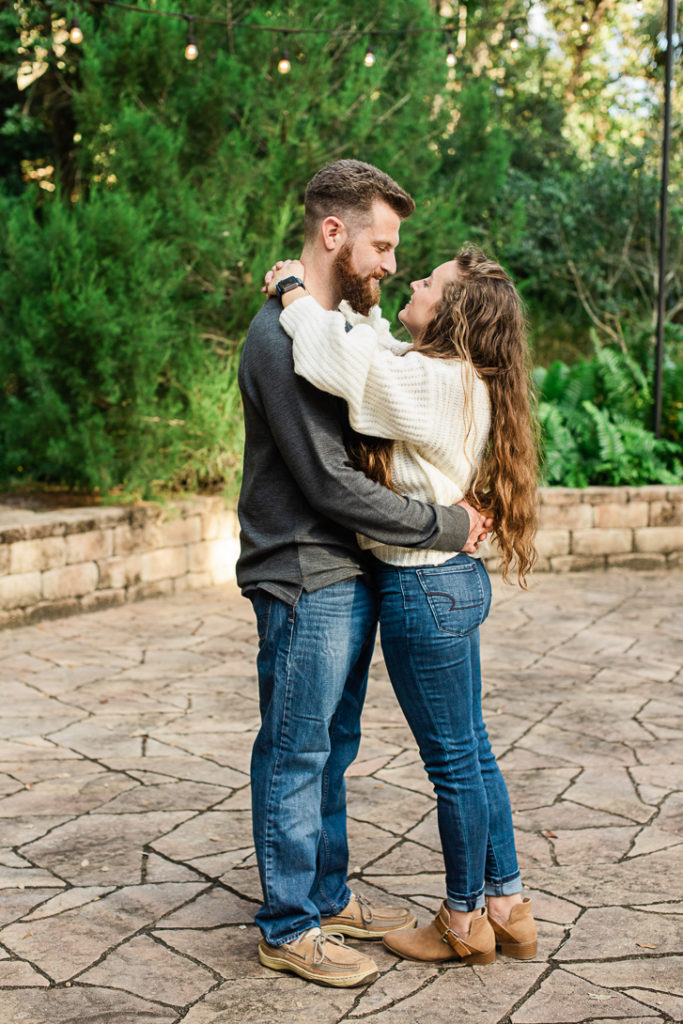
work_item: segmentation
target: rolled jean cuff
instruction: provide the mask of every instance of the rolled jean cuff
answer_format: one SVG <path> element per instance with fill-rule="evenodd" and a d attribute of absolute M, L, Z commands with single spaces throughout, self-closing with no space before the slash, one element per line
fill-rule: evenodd
<path fill-rule="evenodd" d="M 483 892 L 478 895 L 469 899 L 454 899 L 450 897 L 446 897 L 446 905 L 451 909 L 462 912 L 469 912 L 485 907 L 485 896 Z"/>
<path fill-rule="evenodd" d="M 520 873 L 512 878 L 504 881 L 486 881 L 484 890 L 486 896 L 506 896 L 516 894 L 522 892 L 523 888 Z"/>

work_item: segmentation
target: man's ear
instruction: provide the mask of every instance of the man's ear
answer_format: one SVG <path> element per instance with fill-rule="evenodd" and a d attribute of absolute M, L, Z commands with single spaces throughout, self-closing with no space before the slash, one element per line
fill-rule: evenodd
<path fill-rule="evenodd" d="M 344 245 L 348 238 L 348 231 L 343 221 L 334 216 L 328 216 L 322 221 L 321 228 L 321 234 L 324 246 L 328 251 L 338 250 Z"/>

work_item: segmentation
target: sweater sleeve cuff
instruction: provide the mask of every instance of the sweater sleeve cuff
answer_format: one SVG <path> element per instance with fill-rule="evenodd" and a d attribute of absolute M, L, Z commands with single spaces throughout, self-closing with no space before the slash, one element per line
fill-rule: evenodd
<path fill-rule="evenodd" d="M 306 295 L 299 298 L 283 309 L 280 315 L 280 324 L 291 337 L 298 323 L 309 321 L 310 323 L 322 310 L 322 308 L 311 295 Z"/>
<path fill-rule="evenodd" d="M 470 532 L 470 525 L 469 514 L 462 505 L 441 506 L 442 520 L 443 518 L 442 530 L 437 540 L 432 546 L 434 550 L 461 552 L 466 543 Z"/>

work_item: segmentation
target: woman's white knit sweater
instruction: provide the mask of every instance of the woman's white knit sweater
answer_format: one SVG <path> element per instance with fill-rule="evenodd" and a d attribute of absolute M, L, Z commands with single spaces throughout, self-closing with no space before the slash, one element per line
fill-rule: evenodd
<path fill-rule="evenodd" d="M 404 495 L 450 506 L 463 498 L 483 455 L 490 426 L 490 407 L 486 385 L 463 361 L 427 357 L 391 336 L 388 322 L 376 307 L 364 318 L 343 303 L 340 311 L 325 311 L 310 295 L 292 302 L 281 314 L 280 323 L 292 338 L 295 370 L 317 388 L 347 400 L 350 424 L 359 433 L 395 440 L 392 458 L 392 483 L 395 490 Z M 399 565 L 441 564 L 456 553 L 381 545 L 371 539 L 359 536 L 358 543 L 384 562 Z"/>

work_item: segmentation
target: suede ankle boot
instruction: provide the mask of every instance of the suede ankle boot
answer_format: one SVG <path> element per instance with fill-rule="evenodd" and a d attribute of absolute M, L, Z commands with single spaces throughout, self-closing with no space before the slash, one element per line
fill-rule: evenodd
<path fill-rule="evenodd" d="M 537 934 L 536 925 L 531 912 L 531 902 L 530 898 L 525 898 L 522 903 L 513 906 L 507 921 L 503 926 L 493 918 L 488 917 L 494 932 L 496 945 L 503 955 L 523 960 L 535 958 L 537 951 Z"/>
<path fill-rule="evenodd" d="M 473 920 L 469 935 L 464 939 L 450 929 L 448 905 L 444 902 L 432 923 L 428 926 L 416 929 L 400 929 L 389 932 L 383 939 L 384 945 L 394 953 L 406 959 L 422 962 L 443 962 L 454 960 L 467 964 L 482 965 L 492 963 L 495 959 L 495 937 L 484 908 Z"/>

